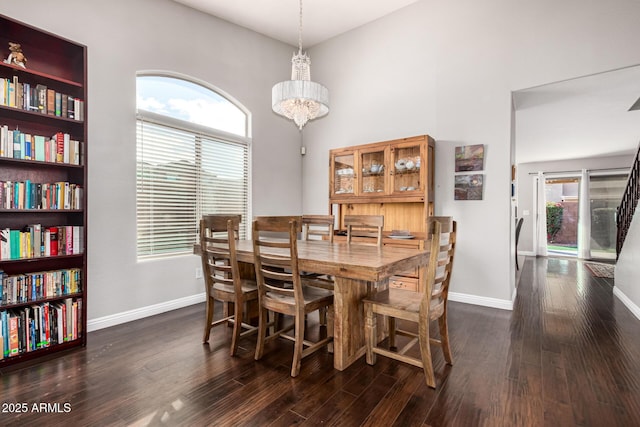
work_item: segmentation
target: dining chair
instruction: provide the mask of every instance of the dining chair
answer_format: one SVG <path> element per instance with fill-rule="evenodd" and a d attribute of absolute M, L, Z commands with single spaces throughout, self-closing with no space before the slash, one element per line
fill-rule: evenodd
<path fill-rule="evenodd" d="M 315 240 L 313 239 L 327 240 L 332 244 L 334 240 L 334 225 L 335 217 L 332 215 L 310 215 L 306 214 L 301 216 L 302 234 L 302 240 Z"/>
<path fill-rule="evenodd" d="M 344 224 L 347 230 L 347 243 L 368 244 L 380 247 L 382 246 L 382 232 L 384 224 L 384 215 L 344 215 Z"/>
<path fill-rule="evenodd" d="M 325 346 L 332 352 L 333 328 L 333 292 L 321 288 L 303 285 L 298 262 L 297 232 L 300 226 L 296 219 L 284 217 L 256 217 L 253 222 L 253 231 L 252 235 L 259 303 L 259 328 L 255 356 L 256 361 L 263 357 L 265 343 L 280 337 L 294 341 L 294 352 L 291 373 L 292 377 L 298 376 L 302 359 Z M 305 321 L 306 315 L 322 308 L 327 308 L 327 336 L 316 342 L 305 340 Z M 266 337 L 269 311 L 293 317 L 293 324 L 283 327 Z M 288 232 L 288 239 L 274 239 L 267 237 L 274 233 L 281 233 Z M 286 334 L 293 329 L 293 336 Z"/>
<path fill-rule="evenodd" d="M 333 244 L 334 240 L 334 215 L 302 215 L 301 219 L 302 223 L 302 240 L 323 240 Z M 333 290 L 333 280 L 329 277 L 325 275 L 312 272 L 301 272 L 301 276 L 305 279 L 311 278 L 312 279 L 321 278 L 324 280 L 310 282 L 311 285 L 316 285 L 326 289 Z"/>
<path fill-rule="evenodd" d="M 335 217 L 332 215 L 308 215 L 302 215 L 302 240 L 325 240 L 330 243 L 334 243 L 334 229 Z M 334 289 L 334 282 L 333 278 L 324 274 L 320 274 L 311 272 L 302 272 L 303 284 L 314 286 L 333 291 Z M 326 325 L 326 309 L 320 309 L 319 314 L 319 321 L 321 325 Z"/>
<path fill-rule="evenodd" d="M 287 224 L 290 221 L 294 221 L 296 224 L 296 235 L 301 237 L 302 231 L 302 215 L 269 215 L 267 216 L 263 216 L 264 218 L 268 218 L 272 221 L 282 221 Z M 268 232 L 264 232 L 262 236 L 270 238 L 289 239 L 289 230 L 287 227 L 286 229 L 274 230 Z M 287 286 L 289 285 L 283 282 L 282 286 Z"/>
<path fill-rule="evenodd" d="M 436 386 L 431 355 L 430 344 L 441 345 L 446 363 L 452 365 L 453 361 L 449 341 L 447 318 L 447 309 L 448 289 L 454 257 L 457 225 L 451 217 L 430 217 L 427 226 L 430 241 L 429 246 L 430 250 L 429 261 L 425 274 L 421 276 L 422 284 L 420 292 L 392 288 L 379 292 L 364 300 L 365 322 L 366 362 L 371 365 L 375 364 L 378 354 L 423 368 L 427 385 L 432 388 Z M 388 346 L 384 347 L 377 344 L 377 314 L 387 319 L 389 335 Z M 439 322 L 440 339 L 430 338 L 429 323 L 436 320 Z M 417 332 L 399 329 L 396 320 L 400 319 L 417 325 Z M 400 350 L 396 346 L 397 335 L 409 337 L 409 341 Z M 420 357 L 415 357 L 406 353 L 418 342 L 420 349 Z"/>
<path fill-rule="evenodd" d="M 234 356 L 237 351 L 239 338 L 257 332 L 257 328 L 242 321 L 246 303 L 258 300 L 258 291 L 256 281 L 241 279 L 238 262 L 236 256 L 236 242 L 241 219 L 241 215 L 204 215 L 200 222 L 200 235 L 201 257 L 206 293 L 206 319 L 203 339 L 203 343 L 208 343 L 210 336 L 211 329 L 215 326 L 223 324 L 233 323 L 233 329 L 230 355 Z M 221 301 L 225 307 L 225 313 L 221 319 L 213 321 L 215 301 Z M 230 314 L 227 307 L 232 302 L 234 313 Z"/>

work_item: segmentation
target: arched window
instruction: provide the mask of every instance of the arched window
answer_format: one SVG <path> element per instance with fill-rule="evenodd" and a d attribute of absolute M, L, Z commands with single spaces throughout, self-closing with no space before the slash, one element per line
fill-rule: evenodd
<path fill-rule="evenodd" d="M 229 97 L 205 84 L 172 76 L 153 74 L 138 74 L 137 79 L 137 256 L 143 258 L 191 253 L 193 245 L 197 240 L 199 221 L 203 214 L 242 214 L 241 238 L 247 235 L 250 213 L 249 207 L 250 195 L 250 142 L 249 135 L 250 115 Z"/>

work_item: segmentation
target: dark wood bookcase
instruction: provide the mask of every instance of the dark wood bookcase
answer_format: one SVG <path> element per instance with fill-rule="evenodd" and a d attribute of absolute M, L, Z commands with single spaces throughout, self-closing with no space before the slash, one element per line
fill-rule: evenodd
<path fill-rule="evenodd" d="M 0 127 L 6 126 L 12 131 L 17 130 L 25 134 L 51 137 L 60 132 L 79 142 L 79 164 L 0 156 L 0 181 L 7 182 L 53 183 L 64 182 L 75 184 L 82 188 L 81 204 L 72 208 L 24 208 L 16 209 L 0 204 L 0 229 L 23 230 L 29 225 L 38 224 L 44 229 L 49 227 L 72 226 L 76 229 L 81 249 L 76 249 L 70 254 L 50 256 L 43 255 L 0 259 L 0 269 L 5 277 L 25 275 L 42 272 L 65 270 L 79 270 L 80 288 L 77 292 L 39 297 L 20 301 L 0 301 L 0 316 L 3 311 L 14 315 L 35 306 L 63 304 L 68 301 L 79 303 L 76 338 L 34 349 L 21 348 L 17 355 L 0 355 L 0 370 L 4 367 L 47 355 L 58 351 L 86 345 L 87 325 L 87 157 L 88 148 L 87 117 L 87 47 L 5 16 L 0 15 L 0 79 L 19 82 L 33 87 L 41 85 L 71 99 L 81 100 L 80 107 L 73 117 L 51 114 L 33 109 L 24 109 L 20 107 L 0 105 Z M 25 69 L 18 65 L 3 63 L 9 54 L 9 42 L 19 43 L 27 60 Z"/>

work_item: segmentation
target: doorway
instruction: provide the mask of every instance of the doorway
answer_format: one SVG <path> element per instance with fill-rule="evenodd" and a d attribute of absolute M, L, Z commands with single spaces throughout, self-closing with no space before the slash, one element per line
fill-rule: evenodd
<path fill-rule="evenodd" d="M 618 208 L 627 184 L 627 169 L 585 170 L 579 171 L 548 173 L 538 172 L 538 177 L 534 181 L 534 202 L 537 218 L 535 226 L 536 246 L 536 254 L 543 256 L 556 256 L 577 257 L 581 259 L 594 259 L 609 262 L 615 260 L 617 231 L 616 216 Z"/>
<path fill-rule="evenodd" d="M 565 177 L 561 178 L 546 178 L 545 182 L 547 253 L 551 255 L 569 256 L 576 257 L 578 253 L 579 198 L 579 189 L 580 179 L 577 177 Z"/>

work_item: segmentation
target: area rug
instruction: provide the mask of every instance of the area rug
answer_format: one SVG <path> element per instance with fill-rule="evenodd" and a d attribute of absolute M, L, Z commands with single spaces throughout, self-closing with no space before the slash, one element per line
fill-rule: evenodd
<path fill-rule="evenodd" d="M 594 277 L 605 278 L 609 278 L 614 279 L 614 274 L 615 266 L 610 264 L 592 263 L 584 263 L 585 267 L 589 270 Z"/>

